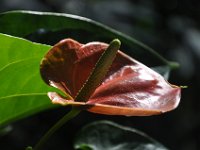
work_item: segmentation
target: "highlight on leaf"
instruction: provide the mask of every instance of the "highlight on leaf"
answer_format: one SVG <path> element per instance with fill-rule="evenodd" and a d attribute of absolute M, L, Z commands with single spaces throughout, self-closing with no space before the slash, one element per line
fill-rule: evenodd
<path fill-rule="evenodd" d="M 61 90 L 66 96 L 63 96 L 55 92 L 49 92 L 48 95 L 54 104 L 68 105 L 72 105 L 77 107 L 81 107 L 91 112 L 110 115 L 142 116 L 146 116 L 164 113 L 174 109 L 179 105 L 181 88 L 169 83 L 159 74 L 141 63 L 118 50 L 115 59 L 100 84 L 95 89 L 89 98 L 85 100 L 76 99 L 77 95 L 90 76 L 91 73 L 104 52 L 108 49 L 109 45 L 101 42 L 91 42 L 86 44 L 82 44 L 72 39 L 64 39 L 51 48 L 47 54 L 44 57 L 41 63 L 40 70 L 42 78 L 48 85 L 55 87 Z"/>

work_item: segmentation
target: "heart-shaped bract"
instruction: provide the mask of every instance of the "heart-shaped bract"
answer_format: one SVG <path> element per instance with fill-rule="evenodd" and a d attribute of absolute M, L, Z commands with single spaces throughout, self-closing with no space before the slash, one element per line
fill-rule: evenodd
<path fill-rule="evenodd" d="M 49 92 L 48 95 L 52 102 L 56 104 L 80 106 L 91 112 L 110 115 L 142 116 L 146 116 L 158 114 L 173 110 L 178 106 L 180 99 L 180 94 L 181 90 L 180 87 L 169 84 L 161 75 L 154 71 L 120 51 L 118 51 L 115 59 L 103 81 L 91 96 L 87 102 L 74 100 L 77 94 L 88 78 L 96 63 L 102 54 L 108 46 L 108 44 L 100 42 L 91 42 L 86 44 L 82 44 L 72 39 L 64 39 L 58 43 L 46 54 L 41 63 L 40 70 L 42 78 L 48 85 L 53 86 L 61 90 L 67 96 L 62 96 L 55 92 Z"/>

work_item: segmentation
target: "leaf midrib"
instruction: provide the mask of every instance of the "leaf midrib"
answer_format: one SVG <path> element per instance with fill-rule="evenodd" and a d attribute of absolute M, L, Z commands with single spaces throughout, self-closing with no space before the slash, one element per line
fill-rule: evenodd
<path fill-rule="evenodd" d="M 23 94 L 15 94 L 7 96 L 0 97 L 0 103 L 3 102 L 1 100 L 3 100 L 16 97 L 24 97 L 28 96 L 26 97 L 31 96 L 45 96 L 46 95 L 47 97 L 47 93 L 25 93 Z"/>
<path fill-rule="evenodd" d="M 39 57 L 31 57 L 33 58 L 28 58 L 22 59 L 15 61 L 10 62 L 5 65 L 1 68 L 0 69 L 0 73 L 6 69 L 7 68 L 12 66 L 13 65 L 27 61 L 34 60 L 35 59 L 36 60 L 41 58 Z"/>

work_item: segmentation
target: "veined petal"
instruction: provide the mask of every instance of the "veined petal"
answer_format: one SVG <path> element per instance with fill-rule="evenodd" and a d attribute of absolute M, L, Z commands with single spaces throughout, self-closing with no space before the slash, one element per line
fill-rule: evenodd
<path fill-rule="evenodd" d="M 83 107 L 91 112 L 110 115 L 142 116 L 158 114 L 170 111 L 176 108 L 180 101 L 180 96 L 181 88 L 170 84 L 161 76 L 161 75 L 139 62 L 120 51 L 119 50 L 113 63 L 103 81 L 91 96 L 87 102 L 77 102 L 72 99 L 67 99 L 56 93 L 50 92 L 48 95 L 54 104 L 69 105 L 74 105 L 78 107 Z M 103 52 L 108 46 L 107 44 L 99 42 L 92 42 L 85 45 L 71 39 L 65 39 L 54 46 L 45 56 L 41 64 L 41 74 L 44 81 L 48 84 L 55 87 L 68 94 L 73 98 L 74 98 L 89 76 L 96 63 Z"/>

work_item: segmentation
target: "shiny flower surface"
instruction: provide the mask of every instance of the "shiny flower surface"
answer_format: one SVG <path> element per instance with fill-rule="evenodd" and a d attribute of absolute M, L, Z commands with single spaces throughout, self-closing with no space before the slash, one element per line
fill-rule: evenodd
<path fill-rule="evenodd" d="M 180 99 L 181 88 L 170 84 L 161 76 L 161 75 L 154 71 L 120 51 L 118 51 L 115 59 L 101 84 L 95 89 L 95 91 L 85 103 L 84 100 L 76 101 L 75 98 L 77 94 L 88 78 L 96 63 L 102 54 L 108 46 L 108 44 L 99 42 L 91 42 L 86 44 L 82 44 L 72 39 L 64 39 L 58 43 L 46 54 L 41 63 L 40 70 L 42 78 L 48 85 L 53 86 L 61 90 L 66 96 L 62 96 L 55 92 L 49 92 L 48 95 L 54 104 L 81 106 L 85 109 L 91 112 L 110 115 L 142 116 L 146 116 L 164 113 L 173 110 L 178 106 Z"/>

